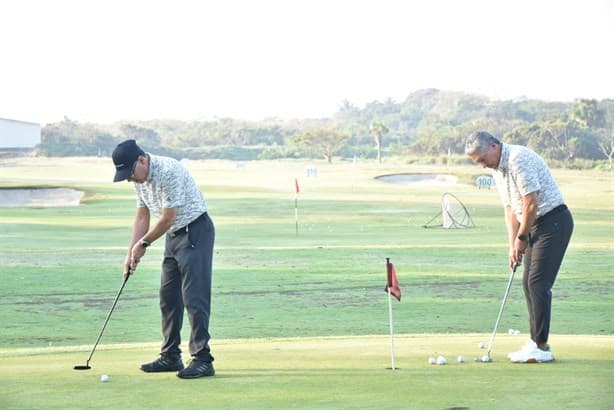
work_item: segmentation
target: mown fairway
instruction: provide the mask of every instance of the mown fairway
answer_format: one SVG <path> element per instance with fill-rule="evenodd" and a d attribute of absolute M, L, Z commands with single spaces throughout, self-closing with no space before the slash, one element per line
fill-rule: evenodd
<path fill-rule="evenodd" d="M 218 341 L 215 346 L 219 364 L 215 378 L 188 381 L 180 380 L 173 374 L 143 374 L 135 364 L 150 360 L 158 345 L 119 346 L 98 352 L 93 369 L 81 372 L 70 370 L 70 364 L 83 362 L 86 352 L 58 352 L 38 355 L 16 354 L 2 358 L 2 365 L 12 371 L 2 373 L 4 408 L 106 408 L 110 409 L 227 408 L 262 408 L 273 409 L 296 408 L 399 408 L 436 409 L 462 407 L 477 409 L 510 408 L 525 409 L 610 408 L 614 397 L 611 389 L 612 365 L 612 337 L 557 336 L 556 341 L 561 360 L 550 365 L 525 365 L 511 364 L 502 358 L 492 363 L 475 363 L 469 355 L 480 352 L 475 346 L 482 335 L 406 335 L 397 338 L 398 371 L 389 370 L 388 338 L 384 336 Z M 503 334 L 498 345 L 504 351 L 517 348 L 518 338 Z M 444 366 L 426 364 L 428 356 L 445 354 L 451 362 Z M 456 363 L 456 354 L 465 354 L 468 362 Z M 109 383 L 100 382 L 101 373 L 110 375 Z"/>
<path fill-rule="evenodd" d="M 495 364 L 454 363 L 456 356 L 463 353 L 469 361 L 482 353 L 475 343 L 489 339 L 507 279 L 505 233 L 499 201 L 495 190 L 479 190 L 470 184 L 481 169 L 340 163 L 254 162 L 242 167 L 223 161 L 192 162 L 188 165 L 203 188 L 217 231 L 211 334 L 219 377 L 186 383 L 171 375 L 153 377 L 139 372 L 138 365 L 155 357 L 160 336 L 157 292 L 162 241 L 155 243 L 125 290 L 88 372 L 74 372 L 71 367 L 85 361 L 121 282 L 121 270 L 134 210 L 134 192 L 128 183 L 113 184 L 111 159 L 25 159 L 0 161 L 0 186 L 72 186 L 87 192 L 81 206 L 74 208 L 0 208 L 0 260 L 2 284 L 0 349 L 0 408 L 55 408 L 162 408 L 185 407 L 190 403 L 215 407 L 441 408 L 459 406 L 478 408 L 611 408 L 614 371 L 614 325 L 611 313 L 614 257 L 614 189 L 611 175 L 590 171 L 557 171 L 555 175 L 576 221 L 575 233 L 555 287 L 551 343 L 558 362 L 547 366 L 515 366 L 505 362 L 505 354 L 526 341 L 527 316 L 518 273 L 494 348 Z M 422 225 L 439 211 L 442 193 L 451 191 L 466 204 L 477 227 L 464 230 L 423 229 Z M 403 292 L 403 302 L 393 304 L 400 371 L 393 373 L 384 369 L 389 363 L 387 300 L 384 292 L 386 256 L 395 264 Z M 449 173 L 459 176 L 460 186 L 401 186 L 374 181 L 374 176 L 399 172 Z M 301 184 L 299 236 L 294 233 L 294 177 Z M 427 365 L 428 355 L 445 355 L 452 364 L 440 367 Z M 305 167 L 318 166 L 319 176 L 306 178 Z M 111 375 L 111 383 L 103 384 L 98 379 L 102 372 Z M 507 328 L 520 329 L 521 336 L 507 336 Z M 204 386 L 194 398 L 194 382 Z"/>

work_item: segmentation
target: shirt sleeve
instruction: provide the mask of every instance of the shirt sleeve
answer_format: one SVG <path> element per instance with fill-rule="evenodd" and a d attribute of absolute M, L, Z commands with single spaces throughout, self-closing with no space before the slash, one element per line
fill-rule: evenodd
<path fill-rule="evenodd" d="M 142 189 L 141 191 L 135 182 L 134 185 L 134 186 L 136 194 L 136 207 L 138 208 L 147 207 L 147 206 L 143 200 L 142 197 Z"/>
<path fill-rule="evenodd" d="M 518 156 L 514 162 L 514 169 L 512 173 L 514 176 L 515 182 L 519 193 L 523 196 L 539 191 L 541 187 L 539 180 L 539 169 L 536 160 L 526 151 L 518 155 Z"/>
<path fill-rule="evenodd" d="M 176 208 L 185 204 L 185 184 L 181 182 L 183 179 L 182 170 L 179 165 L 169 169 L 163 179 L 165 182 L 162 187 L 162 208 Z"/>

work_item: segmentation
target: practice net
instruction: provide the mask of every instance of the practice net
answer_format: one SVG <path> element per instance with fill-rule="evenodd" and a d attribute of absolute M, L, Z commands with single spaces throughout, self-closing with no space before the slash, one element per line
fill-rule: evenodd
<path fill-rule="evenodd" d="M 442 195 L 441 206 L 441 211 L 422 226 L 425 228 L 436 227 L 442 227 L 448 229 L 459 229 L 463 228 L 474 227 L 474 224 L 470 215 L 463 203 L 455 196 L 450 193 L 445 193 Z"/>

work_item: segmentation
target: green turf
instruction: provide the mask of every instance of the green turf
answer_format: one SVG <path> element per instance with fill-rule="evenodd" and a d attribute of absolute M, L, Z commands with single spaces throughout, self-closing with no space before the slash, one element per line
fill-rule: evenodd
<path fill-rule="evenodd" d="M 614 378 L 613 347 L 614 338 L 610 336 L 554 336 L 553 343 L 561 358 L 550 364 L 526 365 L 509 363 L 502 352 L 516 348 L 521 336 L 500 335 L 491 363 L 475 363 L 472 358 L 485 353 L 476 346 L 478 342 L 487 338 L 487 334 L 461 335 L 404 335 L 395 338 L 396 371 L 390 370 L 390 342 L 387 336 L 363 336 L 327 338 L 225 340 L 215 342 L 217 374 L 214 378 L 185 381 L 177 379 L 174 374 L 144 374 L 137 369 L 139 364 L 153 358 L 157 345 L 117 346 L 100 350 L 93 361 L 91 370 L 77 371 L 71 369 L 72 364 L 83 364 L 88 352 L 73 350 L 35 353 L 31 351 L 0 353 L 0 364 L 12 371 L 2 374 L 3 389 L 0 404 L 3 408 L 69 408 L 115 409 L 122 408 L 162 409 L 169 408 L 361 408 L 417 408 L 528 409 L 576 408 L 609 409 L 614 399 L 610 381 Z M 426 359 L 441 355 L 449 359 L 446 366 L 429 365 Z M 110 380 L 106 384 L 100 381 L 101 374 L 109 374 Z M 466 357 L 465 363 L 456 362 L 458 354 Z"/>
<path fill-rule="evenodd" d="M 304 169 L 312 164 L 290 161 L 248 163 L 244 170 L 224 161 L 191 161 L 190 168 L 202 186 L 217 230 L 211 330 L 214 342 L 238 363 L 251 361 L 250 347 L 254 338 L 307 338 L 337 336 L 353 342 L 365 335 L 385 335 L 388 331 L 387 300 L 384 292 L 386 256 L 395 264 L 403 292 L 403 302 L 394 304 L 396 333 L 406 335 L 429 333 L 442 336 L 447 342 L 471 335 L 491 332 L 507 280 L 505 233 L 500 204 L 495 190 L 479 190 L 472 186 L 400 186 L 374 181 L 374 176 L 399 172 L 453 173 L 467 182 L 482 171 L 476 168 L 415 167 L 316 163 L 320 170 L 318 178 L 306 178 Z M 92 346 L 121 282 L 121 270 L 134 210 L 134 194 L 129 183 L 112 184 L 110 159 L 55 159 L 30 158 L 0 161 L 0 186 L 68 186 L 86 191 L 82 206 L 71 208 L 0 208 L 0 259 L 2 286 L 0 313 L 1 384 L 27 380 L 27 374 L 14 373 L 18 361 L 46 363 L 37 376 L 51 375 L 84 354 L 52 353 L 76 346 Z M 601 384 L 591 378 L 572 380 L 581 371 L 606 375 L 612 359 L 611 342 L 614 326 L 611 316 L 613 272 L 614 193 L 611 173 L 555 170 L 555 175 L 574 215 L 576 228 L 554 292 L 552 331 L 554 339 L 582 334 L 561 352 L 578 362 L 563 360 L 547 370 L 552 378 L 543 400 L 576 400 L 567 382 L 582 383 L 575 391 L 593 393 L 577 403 L 602 403 L 594 398 Z M 223 389 L 224 377 L 215 380 L 217 390 L 228 392 L 224 397 L 238 395 L 241 387 L 254 394 L 252 407 L 306 406 L 311 407 L 399 407 L 436 408 L 462 406 L 462 400 L 476 385 L 463 394 L 457 371 L 477 385 L 471 407 L 489 408 L 488 402 L 477 401 L 480 390 L 491 390 L 507 398 L 493 407 L 530 407 L 516 390 L 515 367 L 493 367 L 493 375 L 468 367 L 449 366 L 440 383 L 459 383 L 458 388 L 436 402 L 421 401 L 421 396 L 437 396 L 429 378 L 440 369 L 413 369 L 426 363 L 426 351 L 406 350 L 409 362 L 398 375 L 380 374 L 371 363 L 348 374 L 324 344 L 317 354 L 305 354 L 308 363 L 291 370 L 276 370 L 276 359 L 263 353 L 259 372 L 249 372 Z M 159 267 L 163 245 L 159 240 L 151 249 L 127 285 L 103 339 L 103 347 L 118 343 L 158 343 L 160 337 L 158 303 Z M 442 192 L 452 192 L 465 203 L 477 227 L 464 230 L 425 229 L 421 226 L 438 212 Z M 141 388 L 154 379 L 138 374 L 138 361 L 151 359 L 156 349 L 128 349 L 101 353 L 99 360 L 123 364 L 106 371 Z M 500 326 L 503 333 L 510 327 L 528 333 L 526 310 L 518 273 Z M 70 384 L 70 374 L 49 386 L 36 384 L 33 396 L 52 404 Z M 279 403 L 270 399 L 259 404 L 257 394 L 272 396 L 276 387 L 258 394 L 257 387 L 281 379 L 293 380 L 279 389 Z M 38 407 L 35 400 L 28 406 L 23 395 L 11 389 L 0 396 L 14 407 Z M 393 397 L 400 387 L 418 392 L 427 384 L 431 389 L 398 406 Z M 294 177 L 301 183 L 299 236 L 294 231 Z M 86 399 L 115 384 L 86 388 L 74 407 L 96 406 Z M 242 365 L 219 359 L 220 371 L 241 373 Z M 40 356 L 10 354 L 18 349 L 42 349 Z M 340 370 L 330 376 L 310 368 L 330 365 Z M 318 397 L 318 388 L 333 398 L 306 401 L 299 396 Z M 164 389 L 153 382 L 151 400 Z M 346 354 L 360 357 L 376 346 Z M 610 349 L 592 348 L 604 340 L 610 343 Z M 376 371 L 373 390 L 365 385 Z M 216 401 L 218 407 L 232 407 L 232 402 Z M 337 384 L 341 392 L 337 395 L 329 390 Z M 296 382 L 300 391 L 287 393 Z M 584 355 L 584 341 L 592 347 Z M 347 357 L 340 346 L 339 358 Z M 232 339 L 246 342 L 223 343 Z M 245 401 L 236 406 L 250 407 Z"/>

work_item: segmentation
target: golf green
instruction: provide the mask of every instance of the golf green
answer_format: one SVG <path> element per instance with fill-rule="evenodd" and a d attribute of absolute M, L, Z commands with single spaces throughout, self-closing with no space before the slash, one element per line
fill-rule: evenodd
<path fill-rule="evenodd" d="M 506 352 L 519 347 L 525 336 L 501 335 L 496 339 L 492 363 L 477 363 L 472 360 L 486 351 L 477 347 L 480 341 L 488 341 L 489 334 L 417 334 L 395 336 L 395 355 L 397 370 L 390 370 L 390 337 L 384 336 L 221 340 L 214 343 L 216 377 L 182 381 L 172 373 L 146 374 L 138 370 L 139 365 L 154 358 L 158 348 L 156 344 L 104 346 L 93 358 L 91 371 L 74 371 L 71 366 L 83 363 L 88 354 L 87 346 L 46 351 L 0 351 L 2 390 L 0 401 L 1 408 L 133 408 L 152 409 L 196 407 L 203 408 L 461 408 L 483 409 L 562 408 L 611 408 L 614 398 L 610 383 L 614 375 L 614 338 L 609 336 L 575 336 L 553 335 L 552 340 L 556 361 L 548 364 L 512 364 L 505 357 Z M 429 365 L 429 356 L 447 357 L 448 365 Z M 109 382 L 100 382 L 103 374 L 109 375 Z M 463 363 L 456 362 L 460 354 L 467 360 Z"/>

